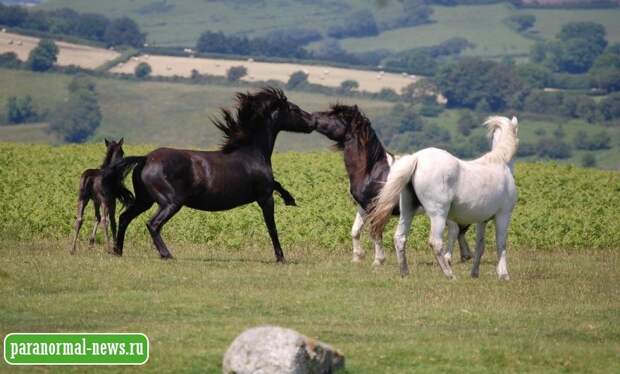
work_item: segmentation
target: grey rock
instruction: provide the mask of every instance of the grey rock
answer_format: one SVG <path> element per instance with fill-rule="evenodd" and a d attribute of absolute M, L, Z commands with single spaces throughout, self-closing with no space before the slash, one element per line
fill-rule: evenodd
<path fill-rule="evenodd" d="M 326 344 L 300 334 L 294 330 L 273 326 L 261 326 L 246 330 L 235 339 L 224 355 L 223 364 L 223 373 L 228 374 L 327 374 L 344 367 L 344 355 Z"/>

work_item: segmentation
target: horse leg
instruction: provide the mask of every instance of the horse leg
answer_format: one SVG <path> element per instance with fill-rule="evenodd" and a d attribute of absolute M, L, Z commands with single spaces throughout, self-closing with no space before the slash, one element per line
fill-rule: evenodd
<path fill-rule="evenodd" d="M 500 280 L 510 280 L 507 267 L 506 248 L 508 229 L 510 221 L 510 212 L 508 213 L 503 213 L 496 215 L 495 219 L 496 227 L 496 240 L 498 260 L 497 271 Z"/>
<path fill-rule="evenodd" d="M 89 200 L 85 199 L 81 199 L 81 197 L 78 201 L 77 208 L 77 212 L 75 226 L 75 234 L 70 252 L 72 254 L 74 254 L 76 250 L 77 242 L 79 234 L 79 232 L 81 228 L 83 220 L 83 216 L 84 210 Z"/>
<path fill-rule="evenodd" d="M 131 221 L 144 212 L 150 208 L 153 204 L 153 200 L 136 200 L 134 204 L 131 205 L 120 215 L 115 247 L 114 252 L 115 255 L 122 256 L 125 236 L 127 228 Z"/>
<path fill-rule="evenodd" d="M 161 230 L 164 224 L 180 210 L 181 206 L 176 204 L 171 204 L 164 206 L 160 206 L 158 210 L 147 224 L 147 227 L 152 237 L 154 244 L 162 259 L 172 259 L 172 256 L 160 235 Z"/>
<path fill-rule="evenodd" d="M 276 262 L 283 263 L 285 261 L 282 249 L 279 241 L 274 215 L 274 203 L 273 196 L 270 196 L 265 199 L 258 202 L 263 214 L 263 217 L 267 227 L 274 249 L 275 256 L 276 258 Z"/>
<path fill-rule="evenodd" d="M 454 221 L 448 220 L 447 223 L 448 231 L 447 246 L 444 254 L 443 255 L 445 260 L 451 265 L 452 251 L 453 253 L 454 244 L 456 239 L 459 234 L 459 229 L 458 225 Z"/>
<path fill-rule="evenodd" d="M 274 191 L 278 192 L 286 205 L 289 206 L 297 206 L 294 198 L 279 182 L 274 180 Z"/>
<path fill-rule="evenodd" d="M 461 258 L 461 262 L 464 262 L 472 258 L 471 252 L 468 244 L 466 240 L 465 235 L 471 225 L 458 225 L 459 230 L 458 233 L 458 240 Z"/>
<path fill-rule="evenodd" d="M 399 202 L 400 214 L 398 225 L 394 235 L 394 244 L 398 262 L 400 269 L 400 274 L 402 278 L 409 274 L 409 269 L 406 256 L 406 251 L 405 247 L 407 238 L 415 211 L 413 204 L 413 197 L 410 191 L 404 189 L 401 193 Z"/>
<path fill-rule="evenodd" d="M 117 241 L 116 240 L 117 229 L 115 215 L 116 202 L 117 201 L 114 200 L 110 201 L 108 206 L 109 214 L 109 219 L 112 237 L 113 242 Z"/>
<path fill-rule="evenodd" d="M 445 276 L 451 279 L 455 279 L 455 277 L 449 263 L 446 260 L 443 255 L 444 252 L 443 247 L 443 232 L 446 225 L 446 214 L 434 214 L 430 216 L 431 228 L 429 243 L 435 254 L 438 263 Z"/>
<path fill-rule="evenodd" d="M 361 245 L 360 240 L 361 232 L 363 228 L 364 224 L 364 211 L 359 207 L 351 230 L 351 234 L 353 247 L 353 255 L 352 262 L 361 262 L 365 256 L 365 252 Z"/>
<path fill-rule="evenodd" d="M 375 251 L 375 255 L 374 260 L 372 265 L 375 266 L 380 266 L 384 264 L 386 260 L 385 252 L 382 243 L 382 234 L 380 234 L 377 239 L 376 237 L 373 241 Z"/>
<path fill-rule="evenodd" d="M 99 224 L 101 220 L 100 210 L 100 206 L 99 202 L 95 200 L 94 202 L 95 216 L 95 220 L 92 233 L 90 238 L 89 241 L 89 245 L 92 246 L 94 245 L 96 238 L 96 234 L 98 227 Z"/>
<path fill-rule="evenodd" d="M 101 205 L 102 205 L 102 221 L 105 238 L 106 246 L 107 250 L 109 253 L 113 253 L 113 250 L 109 234 L 109 208 L 106 202 L 104 200 Z"/>
<path fill-rule="evenodd" d="M 482 256 L 484 252 L 485 248 L 485 242 L 484 238 L 485 236 L 486 222 L 482 222 L 477 224 L 476 229 L 476 250 L 473 262 L 471 273 L 471 278 L 479 278 L 479 268 Z"/>

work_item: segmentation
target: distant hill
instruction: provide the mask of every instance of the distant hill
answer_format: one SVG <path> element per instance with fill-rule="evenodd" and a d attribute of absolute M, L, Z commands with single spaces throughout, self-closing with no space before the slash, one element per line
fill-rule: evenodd
<path fill-rule="evenodd" d="M 201 33 L 207 30 L 252 37 L 264 36 L 274 32 L 318 31 L 325 38 L 330 28 L 342 26 L 358 12 L 369 11 L 379 27 L 379 34 L 375 36 L 357 37 L 341 39 L 341 46 L 350 52 L 364 52 L 380 50 L 398 51 L 417 47 L 434 45 L 454 37 L 465 37 L 476 46 L 465 53 L 483 56 L 522 55 L 527 54 L 534 40 L 526 38 L 502 22 L 508 16 L 518 14 L 532 14 L 537 17 L 532 32 L 541 38 L 551 38 L 559 31 L 562 24 L 574 21 L 594 21 L 603 24 L 607 30 L 607 39 L 611 42 L 620 42 L 620 9 L 519 9 L 507 2 L 487 5 L 433 6 L 430 23 L 412 27 L 386 27 L 403 13 L 403 1 L 391 1 L 318 0 L 314 1 L 274 0 L 255 1 L 251 0 L 212 1 L 196 0 L 126 0 L 92 1 L 49 0 L 39 6 L 44 9 L 72 8 L 78 11 L 101 13 L 111 17 L 129 16 L 137 21 L 151 44 L 162 46 L 194 46 Z M 320 42 L 310 45 L 311 50 L 319 48 Z M 553 0 L 539 0 L 539 3 Z"/>

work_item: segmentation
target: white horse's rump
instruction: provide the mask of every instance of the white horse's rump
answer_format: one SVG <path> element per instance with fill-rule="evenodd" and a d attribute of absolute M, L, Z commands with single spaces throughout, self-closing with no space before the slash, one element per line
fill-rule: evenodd
<path fill-rule="evenodd" d="M 478 277 L 480 260 L 484 250 L 484 231 L 486 222 L 495 217 L 498 258 L 499 258 L 497 270 L 500 279 L 509 279 L 506 261 L 506 238 L 512 210 L 516 202 L 516 190 L 513 176 L 511 171 L 512 161 L 518 146 L 518 123 L 515 117 L 511 120 L 504 117 L 490 117 L 485 123 L 493 140 L 492 150 L 478 159 L 470 161 L 463 161 L 440 149 L 428 148 L 398 159 L 391 168 L 387 181 L 376 200 L 372 212 L 368 217 L 371 222 L 373 236 L 382 231 L 395 204 L 400 201 L 400 218 L 394 241 L 402 276 L 409 273 L 405 252 L 405 242 L 416 207 L 413 206 L 414 192 L 431 221 L 431 229 L 429 243 L 444 274 L 450 278 L 454 277 L 450 265 L 444 257 L 442 234 L 448 219 L 462 225 L 477 223 L 477 234 L 476 253 L 471 273 L 472 277 Z M 409 183 L 413 186 L 413 190 L 405 188 Z"/>

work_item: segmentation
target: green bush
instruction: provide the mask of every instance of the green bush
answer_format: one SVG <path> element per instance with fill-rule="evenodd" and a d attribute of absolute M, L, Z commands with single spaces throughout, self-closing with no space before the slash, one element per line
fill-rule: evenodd
<path fill-rule="evenodd" d="M 46 71 L 52 68 L 55 63 L 56 63 L 59 50 L 57 46 L 53 40 L 47 39 L 41 39 L 38 44 L 30 53 L 28 59 L 26 63 L 29 68 L 34 71 Z"/>
<path fill-rule="evenodd" d="M 148 77 L 151 74 L 152 70 L 151 66 L 148 63 L 144 62 L 140 62 L 136 67 L 134 71 L 135 76 L 140 79 Z"/>

